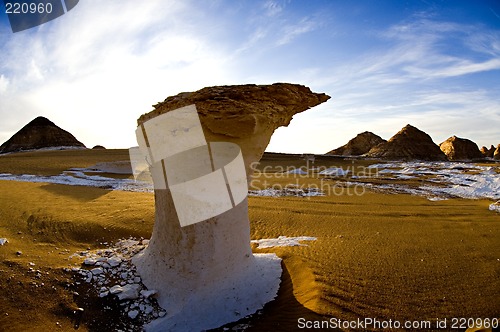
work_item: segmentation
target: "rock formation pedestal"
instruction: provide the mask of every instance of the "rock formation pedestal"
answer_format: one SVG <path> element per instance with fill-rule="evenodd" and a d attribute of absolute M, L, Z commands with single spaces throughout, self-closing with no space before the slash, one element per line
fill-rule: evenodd
<path fill-rule="evenodd" d="M 166 316 L 149 324 L 145 329 L 155 331 L 196 331 L 215 328 L 253 313 L 275 297 L 278 289 L 281 272 L 280 261 L 275 255 L 253 255 L 250 246 L 250 230 L 248 216 L 248 206 L 246 198 L 231 209 L 215 217 L 181 228 L 171 191 L 167 189 L 155 189 L 155 224 L 151 240 L 147 248 L 133 259 L 145 286 L 158 292 L 158 302 L 167 312 Z M 299 85 L 279 83 L 271 85 L 248 85 L 211 87 L 170 97 L 155 106 L 153 111 L 140 117 L 138 121 L 139 125 L 162 114 L 190 105 L 196 106 L 205 138 L 209 142 L 228 142 L 237 144 L 242 152 L 246 174 L 250 175 L 251 163 L 259 161 L 275 129 L 289 124 L 293 115 L 306 110 L 328 100 L 330 96 L 311 92 L 309 88 Z"/>

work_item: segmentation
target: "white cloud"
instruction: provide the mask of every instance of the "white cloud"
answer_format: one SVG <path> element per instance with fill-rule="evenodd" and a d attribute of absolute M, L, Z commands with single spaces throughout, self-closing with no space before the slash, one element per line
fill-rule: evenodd
<path fill-rule="evenodd" d="M 7 61 L 0 63 L 0 71 L 5 71 L 12 79 L 12 85 L 3 74 L 0 79 L 2 114 L 4 123 L 8 122 L 18 129 L 38 115 L 45 115 L 89 146 L 101 144 L 113 147 L 127 147 L 136 144 L 134 133 L 137 118 L 142 114 L 150 111 L 152 105 L 170 95 L 184 91 L 195 90 L 207 85 L 221 84 L 229 81 L 225 63 L 226 59 L 203 30 L 203 24 L 194 27 L 190 21 L 198 15 L 195 7 L 186 7 L 186 1 L 149 1 L 137 7 L 137 1 L 92 1 L 82 2 L 70 12 L 52 23 L 40 26 L 39 33 L 13 34 L 8 42 L 11 46 L 1 57 Z M 6 95 L 7 85 L 16 86 Z M 2 141 L 9 137 L 0 137 Z"/>
<path fill-rule="evenodd" d="M 319 106 L 324 112 L 312 111 L 295 116 L 290 126 L 285 130 L 277 130 L 270 146 L 276 151 L 280 151 L 278 147 L 288 145 L 288 151 L 297 153 L 307 151 L 322 153 L 344 144 L 357 133 L 368 130 L 388 139 L 408 123 L 412 124 L 429 133 L 437 144 L 453 135 L 470 138 L 481 146 L 500 143 L 498 128 L 500 124 L 500 104 L 496 91 L 499 86 L 485 86 L 480 78 L 471 78 L 465 85 L 462 76 L 500 70 L 500 52 L 497 53 L 498 33 L 479 26 L 465 26 L 454 23 L 431 21 L 427 18 L 393 26 L 379 35 L 385 40 L 383 49 L 374 49 L 354 57 L 349 61 L 311 72 L 317 75 L 307 81 L 333 96 L 326 105 Z M 314 141 L 313 148 L 308 148 L 307 141 Z"/>
<path fill-rule="evenodd" d="M 457 134 L 487 145 L 489 137 L 500 139 L 497 129 L 500 124 L 500 106 L 494 93 L 498 86 L 488 87 L 471 74 L 489 72 L 500 69 L 500 33 L 483 27 L 433 21 L 429 16 L 423 15 L 370 36 L 377 39 L 370 47 L 348 55 L 339 50 L 348 59 L 341 62 L 329 59 L 322 53 L 334 55 L 337 50 L 327 43 L 313 48 L 316 40 L 329 41 L 333 31 L 324 29 L 330 16 L 320 13 L 293 12 L 286 1 L 265 1 L 256 6 L 217 4 L 212 3 L 208 9 L 186 0 L 172 1 L 150 0 L 138 6 L 135 0 L 86 0 L 62 17 L 27 33 L 12 34 L 2 45 L 0 56 L 0 96 L 2 119 L 1 142 L 37 115 L 45 115 L 89 146 L 101 144 L 111 147 L 126 147 L 134 144 L 134 133 L 136 117 L 151 110 L 151 105 L 179 92 L 196 90 L 205 86 L 223 84 L 289 82 L 306 84 L 314 91 L 327 93 L 333 97 L 328 103 L 296 116 L 288 128 L 278 130 L 271 141 L 270 150 L 286 152 L 325 152 L 345 143 L 358 132 L 370 130 L 387 139 L 409 122 L 430 133 L 436 141 Z M 309 37 L 307 50 L 298 43 L 305 34 Z M 226 13 L 210 18 L 207 9 L 218 13 L 222 6 Z M 297 52 L 289 53 L 290 46 L 296 47 Z M 12 131 L 7 137 L 6 128 Z"/>
<path fill-rule="evenodd" d="M 496 33 L 472 26 L 461 26 L 455 23 L 437 22 L 426 20 L 397 25 L 380 34 L 386 41 L 385 48 L 365 53 L 353 58 L 352 62 L 344 64 L 341 68 L 334 68 L 324 75 L 331 77 L 330 83 L 340 84 L 344 87 L 352 82 L 354 86 L 364 88 L 363 84 L 369 84 L 371 92 L 378 87 L 392 87 L 401 88 L 403 84 L 417 86 L 421 84 L 423 80 L 433 80 L 437 81 L 441 79 L 500 69 L 500 52 L 483 52 L 487 45 L 494 45 L 498 42 Z M 459 48 L 461 51 L 449 51 L 450 47 Z M 324 83 L 328 84 L 328 78 L 323 78 Z M 479 44 L 485 46 L 480 49 Z M 493 47 L 487 47 L 491 51 Z"/>
<path fill-rule="evenodd" d="M 482 33 L 475 33 L 467 34 L 464 41 L 470 49 L 474 51 L 479 53 L 483 53 L 490 56 L 497 57 L 500 55 L 500 31 L 482 31 Z"/>
<path fill-rule="evenodd" d="M 40 67 L 39 67 L 34 59 L 32 59 L 27 72 L 27 78 L 30 80 L 38 81 L 42 81 L 44 78 L 44 76 Z"/>
<path fill-rule="evenodd" d="M 392 27 L 386 35 L 400 41 L 399 45 L 400 51 L 406 47 L 413 50 L 413 58 L 404 57 L 409 52 L 398 52 L 403 60 L 395 63 L 405 65 L 404 70 L 415 78 L 444 77 L 451 77 L 492 70 L 500 69 L 500 45 L 498 41 L 499 33 L 495 31 L 489 31 L 480 26 L 464 25 L 446 22 L 435 22 L 428 20 L 419 20 L 408 25 Z M 461 51 L 449 51 L 450 46 Z M 485 55 L 489 56 L 489 59 L 480 61 Z"/>
<path fill-rule="evenodd" d="M 487 61 L 474 63 L 470 61 L 461 61 L 454 65 L 444 68 L 440 70 L 428 71 L 425 74 L 430 77 L 451 77 L 464 75 L 486 71 L 495 70 L 500 70 L 500 58 L 495 58 Z"/>
<path fill-rule="evenodd" d="M 9 85 L 9 81 L 7 77 L 5 75 L 1 74 L 0 77 L 0 95 L 4 94 L 7 90 Z"/>

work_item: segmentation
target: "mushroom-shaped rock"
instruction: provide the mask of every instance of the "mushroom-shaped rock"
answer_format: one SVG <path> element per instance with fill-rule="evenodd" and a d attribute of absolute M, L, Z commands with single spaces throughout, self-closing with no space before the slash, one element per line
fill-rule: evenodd
<path fill-rule="evenodd" d="M 256 311 L 276 296 L 281 272 L 279 259 L 273 255 L 253 255 L 251 250 L 246 181 L 244 183 L 245 197 L 230 209 L 206 220 L 181 227 L 180 215 L 176 211 L 175 195 L 170 187 L 162 188 L 163 183 L 153 174 L 155 189 L 155 223 L 152 236 L 147 248 L 132 259 L 147 288 L 157 290 L 158 303 L 168 312 L 164 318 L 153 321 L 145 328 L 155 331 L 188 331 L 212 329 L 237 320 Z M 213 142 L 231 142 L 241 149 L 243 175 L 250 175 L 252 163 L 259 161 L 275 129 L 289 124 L 293 115 L 327 101 L 330 97 L 324 94 L 313 93 L 309 88 L 297 84 L 278 83 L 270 85 L 244 85 L 207 87 L 195 92 L 181 93 L 153 106 L 155 110 L 138 118 L 138 137 L 150 121 L 174 111 L 195 105 L 204 137 L 211 147 Z M 151 165 L 152 173 L 159 169 L 162 174 L 169 173 L 163 168 Z M 179 134 L 195 130 L 188 126 L 179 130 Z M 172 135 L 176 135 L 176 130 L 165 128 Z M 148 150 L 151 142 L 145 139 Z M 173 150 L 179 148 L 171 145 L 168 149 Z M 190 163 L 186 162 L 186 168 L 190 168 Z M 188 190 L 202 190 L 194 187 Z"/>

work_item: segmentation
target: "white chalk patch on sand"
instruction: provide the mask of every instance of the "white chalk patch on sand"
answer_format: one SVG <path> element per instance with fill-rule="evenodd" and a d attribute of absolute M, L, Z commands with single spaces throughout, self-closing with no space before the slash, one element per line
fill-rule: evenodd
<path fill-rule="evenodd" d="M 343 176 L 347 176 L 350 172 L 349 170 L 345 170 L 341 168 L 336 167 L 333 167 L 326 169 L 318 173 L 319 175 L 332 176 L 337 176 L 341 177 Z"/>
<path fill-rule="evenodd" d="M 292 174 L 303 175 L 307 175 L 308 173 L 307 171 L 301 168 L 295 168 L 288 171 L 281 173 L 276 173 L 279 174 Z"/>
<path fill-rule="evenodd" d="M 149 241 L 147 240 L 123 239 L 106 249 L 101 249 L 94 251 L 84 251 L 71 255 L 69 259 L 83 259 L 83 268 L 75 268 L 67 269 L 67 271 L 73 271 L 81 276 L 81 281 L 77 281 L 77 284 L 84 282 L 89 284 L 94 290 L 95 294 L 100 297 L 116 297 L 124 313 L 135 320 L 135 324 L 142 325 L 148 323 L 159 317 L 165 316 L 166 312 L 151 299 L 158 292 L 155 290 L 149 290 L 142 284 L 141 279 L 131 261 L 131 259 L 134 255 L 143 250 Z"/>
<path fill-rule="evenodd" d="M 24 175 L 0 174 L 0 180 L 5 180 L 25 182 L 44 183 L 61 184 L 66 185 L 95 187 L 114 190 L 145 192 L 152 192 L 153 188 L 152 184 L 147 182 L 137 181 L 133 179 L 117 179 L 96 175 L 88 175 L 84 173 L 98 173 L 93 169 L 72 169 L 64 172 L 62 174 L 54 176 L 41 176 L 22 174 Z"/>
<path fill-rule="evenodd" d="M 497 171 L 499 166 L 483 166 L 471 163 L 449 162 L 397 162 L 370 165 L 367 169 L 376 170 L 375 175 L 365 176 L 352 176 L 351 180 L 363 178 L 364 182 L 345 182 L 346 184 L 366 186 L 367 188 L 395 193 L 405 193 L 427 197 L 433 201 L 437 201 L 455 197 L 470 199 L 485 199 L 500 200 L 500 176 Z M 119 179 L 103 176 L 107 173 L 117 173 L 122 174 L 128 172 L 128 165 L 124 162 L 117 163 L 103 163 L 87 168 L 76 168 L 68 170 L 57 176 L 45 176 L 0 174 L 0 180 L 8 180 L 28 182 L 40 182 L 69 185 L 88 186 L 115 190 L 145 192 L 153 192 L 153 185 L 149 182 L 130 179 Z M 307 197 L 324 196 L 323 192 L 317 188 L 311 187 L 299 187 L 295 185 L 287 185 L 286 187 L 274 188 L 268 188 L 261 190 L 249 190 L 249 196 L 279 197 L 286 196 Z M 347 176 L 349 172 L 337 167 L 332 167 L 317 174 L 333 176 Z M 369 178 L 393 180 L 402 180 L 402 183 L 378 184 L 369 182 Z M 415 181 L 421 179 L 423 184 L 417 187 L 405 185 L 404 180 L 410 180 Z M 288 171 L 297 174 L 308 174 L 303 169 L 298 168 Z"/>
<path fill-rule="evenodd" d="M 381 185 L 375 184 L 369 184 L 369 188 L 401 192 L 429 197 L 433 200 L 440 198 L 458 197 L 469 199 L 492 199 L 496 200 L 500 199 L 500 176 L 497 172 L 499 166 L 483 166 L 470 163 L 448 162 L 402 162 L 398 163 L 393 163 L 375 164 L 368 167 L 370 169 L 376 169 L 377 171 L 374 178 L 383 179 L 389 179 L 393 178 L 402 179 L 422 179 L 426 184 L 422 185 L 417 188 L 407 186 L 403 184 L 385 184 Z"/>
<path fill-rule="evenodd" d="M 497 203 L 493 203 L 489 205 L 489 210 L 491 211 L 495 211 L 500 213 L 500 201 L 495 202 Z"/>
<path fill-rule="evenodd" d="M 72 260 L 75 256 L 83 260 L 84 267 L 67 269 L 81 275 L 82 281 L 94 288 L 98 297 L 114 297 L 120 302 L 123 312 L 133 319 L 135 324 L 140 325 L 147 331 L 200 331 L 219 327 L 229 323 L 237 321 L 262 309 L 265 304 L 276 298 L 281 280 L 282 271 L 280 258 L 274 254 L 253 254 L 254 262 L 251 267 L 254 273 L 246 273 L 241 271 L 230 278 L 221 279 L 218 284 L 203 289 L 195 290 L 186 294 L 187 299 L 180 299 L 176 303 L 183 303 L 184 308 L 177 313 L 167 312 L 151 299 L 158 296 L 159 290 L 147 290 L 130 258 L 145 248 L 149 240 L 124 239 L 105 249 L 100 249 L 96 251 L 86 251 L 71 255 Z M 265 290 L 260 293 L 255 293 L 256 289 Z M 241 290 L 235 294 L 234 288 Z M 207 321 L 212 322 L 207 327 Z"/>
<path fill-rule="evenodd" d="M 237 321 L 262 309 L 265 304 L 276 298 L 281 280 L 281 259 L 274 254 L 254 254 L 255 264 L 250 268 L 254 272 L 243 271 L 228 278 L 222 278 L 218 284 L 191 292 L 186 299 L 180 299 L 179 303 L 184 303 L 182 309 L 175 313 L 167 313 L 165 317 L 154 320 L 144 327 L 146 331 L 171 331 L 175 332 L 188 331 L 202 331 L 219 327 L 229 323 Z M 266 290 L 258 293 L 254 290 Z"/>
<path fill-rule="evenodd" d="M 440 201 L 447 200 L 447 198 L 443 197 L 435 196 L 433 197 L 427 197 L 429 201 Z"/>
<path fill-rule="evenodd" d="M 260 249 L 267 248 L 276 247 L 299 246 L 308 246 L 305 244 L 300 243 L 300 241 L 314 241 L 318 239 L 315 237 L 299 236 L 301 237 L 292 237 L 280 236 L 277 238 L 268 239 L 252 240 L 251 243 L 257 243 L 257 248 L 262 248 Z"/>

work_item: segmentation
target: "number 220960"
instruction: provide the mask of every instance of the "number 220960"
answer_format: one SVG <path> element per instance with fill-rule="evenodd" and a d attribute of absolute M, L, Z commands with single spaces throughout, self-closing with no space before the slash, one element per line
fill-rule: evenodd
<path fill-rule="evenodd" d="M 471 318 L 451 318 L 451 328 L 456 329 L 481 328 L 496 328 L 500 327 L 500 320 L 497 318 L 475 318 L 477 319 Z"/>
<path fill-rule="evenodd" d="M 51 2 L 45 3 L 20 3 L 16 2 L 12 3 L 8 2 L 5 5 L 7 15 L 8 14 L 43 14 L 45 13 L 50 14 L 53 9 Z"/>

